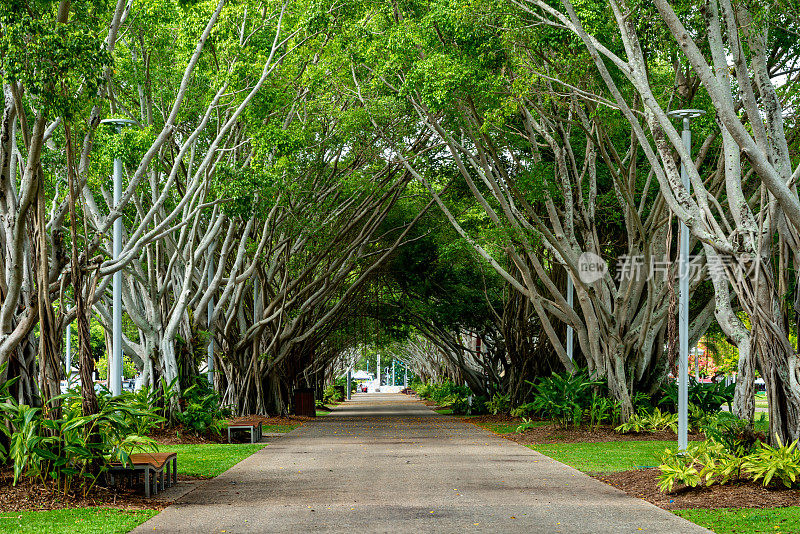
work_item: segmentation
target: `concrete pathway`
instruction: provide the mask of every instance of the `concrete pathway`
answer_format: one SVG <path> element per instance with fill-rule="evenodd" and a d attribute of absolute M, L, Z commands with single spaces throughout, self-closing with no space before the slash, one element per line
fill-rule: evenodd
<path fill-rule="evenodd" d="M 600 533 L 650 532 L 684 534 L 710 532 L 641 500 L 629 496 L 530 449 L 453 418 L 440 415 L 402 394 L 359 394 L 333 412 L 270 442 L 267 447 L 205 484 L 136 529 L 135 533 L 168 532 L 206 533 L 217 532 L 346 532 L 351 533 L 380 532 L 485 532 Z"/>

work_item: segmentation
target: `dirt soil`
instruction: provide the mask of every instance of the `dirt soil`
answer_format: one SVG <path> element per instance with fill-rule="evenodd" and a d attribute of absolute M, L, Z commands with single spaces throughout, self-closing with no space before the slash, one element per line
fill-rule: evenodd
<path fill-rule="evenodd" d="M 39 483 L 25 482 L 20 482 L 17 486 L 13 486 L 13 475 L 11 469 L 0 470 L 0 512 L 5 512 L 29 510 L 51 510 L 67 508 L 80 508 L 94 506 L 101 506 L 125 509 L 152 509 L 161 510 L 170 504 L 169 502 L 144 498 L 141 487 L 127 488 L 111 488 L 95 485 L 85 497 L 79 492 L 65 495 L 53 487 Z M 177 480 L 195 480 L 194 477 L 179 475 Z"/>
<path fill-rule="evenodd" d="M 632 496 L 643 499 L 664 509 L 719 508 L 760 508 L 794 506 L 800 505 L 800 490 L 790 489 L 779 486 L 764 487 L 759 483 L 748 480 L 744 480 L 723 485 L 713 485 L 709 487 L 688 488 L 682 487 L 671 493 L 661 493 L 657 487 L 659 470 L 654 468 L 598 475 L 594 477 L 623 491 Z"/>

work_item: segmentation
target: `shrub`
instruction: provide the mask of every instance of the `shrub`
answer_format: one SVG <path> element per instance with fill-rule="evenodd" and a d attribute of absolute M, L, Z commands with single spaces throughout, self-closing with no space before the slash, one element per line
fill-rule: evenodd
<path fill-rule="evenodd" d="M 530 403 L 523 404 L 514 408 L 510 411 L 510 415 L 514 417 L 529 417 L 537 411 L 534 403 L 530 402 Z"/>
<path fill-rule="evenodd" d="M 218 394 L 205 385 L 198 381 L 183 392 L 183 410 L 175 415 L 177 420 L 193 433 L 200 435 L 209 434 L 220 436 L 226 427 L 225 419 L 229 414 L 227 410 L 221 409 Z"/>
<path fill-rule="evenodd" d="M 497 415 L 499 413 L 505 413 L 509 411 L 510 405 L 510 394 L 502 395 L 498 393 L 495 393 L 490 401 L 486 403 L 486 407 L 489 412 L 493 415 Z"/>
<path fill-rule="evenodd" d="M 778 439 L 778 447 L 772 447 L 764 443 L 755 451 L 746 457 L 744 463 L 744 470 L 752 475 L 754 481 L 762 480 L 765 487 L 774 479 L 780 479 L 787 488 L 796 485 L 800 472 L 800 453 L 797 449 L 797 440 L 785 447 Z"/>
<path fill-rule="evenodd" d="M 72 390 L 59 397 L 63 402 L 63 416 L 58 419 L 46 419 L 39 408 L 17 404 L 13 399 L 7 398 L 0 403 L 0 417 L 4 420 L 0 424 L 11 429 L 8 457 L 13 463 L 15 485 L 22 478 L 35 478 L 44 483 L 55 481 L 59 489 L 67 494 L 76 484 L 87 491 L 107 469 L 109 463 L 116 462 L 127 463 L 132 449 L 137 448 L 151 449 L 156 446 L 153 440 L 137 434 L 134 422 L 140 418 L 157 417 L 152 409 L 144 410 L 132 403 L 130 397 L 98 395 L 99 410 L 97 414 L 83 416 L 80 407 L 80 394 L 78 390 Z"/>
<path fill-rule="evenodd" d="M 488 399 L 484 396 L 478 396 L 470 395 L 466 397 L 459 397 L 452 405 L 453 414 L 464 415 L 476 415 L 488 413 L 487 406 Z"/>
<path fill-rule="evenodd" d="M 735 388 L 735 383 L 727 386 L 722 383 L 715 383 L 707 384 L 698 382 L 694 377 L 689 377 L 688 399 L 690 404 L 697 406 L 701 411 L 708 413 L 714 413 L 718 411 L 723 404 L 727 404 L 730 409 L 734 394 Z M 671 411 L 677 411 L 678 401 L 678 387 L 676 382 L 669 382 L 662 386 L 661 391 L 662 398 L 659 402 L 659 405 Z"/>
<path fill-rule="evenodd" d="M 703 442 L 691 442 L 685 452 L 677 453 L 667 450 L 662 458 L 658 487 L 663 492 L 669 492 L 677 485 L 683 484 L 689 487 L 695 487 L 705 481 L 706 485 L 725 484 L 735 478 L 739 478 L 743 472 L 749 474 L 754 481 L 760 481 L 766 486 L 778 479 L 787 487 L 797 487 L 800 474 L 800 453 L 797 449 L 797 441 L 787 446 L 779 442 L 776 448 L 763 443 L 756 449 L 748 454 L 738 454 L 745 449 L 739 447 L 732 453 L 724 444 L 710 440 Z"/>
<path fill-rule="evenodd" d="M 344 400 L 341 395 L 341 392 L 334 387 L 333 385 L 329 385 L 323 392 L 323 404 L 327 404 Z"/>
<path fill-rule="evenodd" d="M 650 433 L 668 429 L 677 432 L 678 419 L 678 415 L 665 412 L 661 412 L 657 407 L 651 413 L 641 412 L 630 417 L 628 421 L 615 428 L 615 431 L 622 433 Z"/>
<path fill-rule="evenodd" d="M 515 433 L 522 433 L 529 429 L 533 428 L 537 426 L 537 422 L 533 421 L 529 418 L 523 418 L 523 423 L 517 426 Z"/>
<path fill-rule="evenodd" d="M 741 419 L 729 412 L 720 411 L 706 420 L 702 426 L 706 438 L 723 446 L 727 452 L 741 456 L 747 455 L 755 450 L 759 442 L 765 439 L 764 435 L 753 430 L 749 422 Z"/>
<path fill-rule="evenodd" d="M 612 399 L 598 394 L 595 391 L 592 396 L 591 402 L 588 410 L 589 414 L 590 426 L 596 429 L 604 422 L 612 423 L 618 420 L 620 415 L 620 407 L 619 403 Z"/>
<path fill-rule="evenodd" d="M 535 410 L 565 428 L 571 424 L 579 426 L 583 418 L 584 409 L 590 407 L 592 388 L 599 386 L 602 382 L 590 380 L 586 371 L 579 371 L 573 374 L 566 373 L 562 375 L 554 372 L 551 377 L 541 378 L 537 384 L 529 383 L 534 386 L 536 391 L 534 395 L 532 404 Z"/>

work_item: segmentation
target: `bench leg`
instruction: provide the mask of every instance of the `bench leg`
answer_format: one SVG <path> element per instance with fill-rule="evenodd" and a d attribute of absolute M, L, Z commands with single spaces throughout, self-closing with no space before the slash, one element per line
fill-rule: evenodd
<path fill-rule="evenodd" d="M 172 458 L 172 466 L 173 484 L 177 484 L 177 457 Z"/>
<path fill-rule="evenodd" d="M 229 428 L 227 429 L 228 437 L 228 442 L 230 445 L 231 441 L 231 429 Z"/>
<path fill-rule="evenodd" d="M 152 482 L 152 494 L 155 495 L 158 493 L 158 473 L 157 471 L 153 471 Z"/>
<path fill-rule="evenodd" d="M 255 443 L 256 431 L 255 427 L 251 427 L 250 432 L 251 444 Z"/>
<path fill-rule="evenodd" d="M 164 491 L 165 489 L 165 475 L 164 468 L 163 466 L 161 470 L 159 473 L 160 491 Z"/>
<path fill-rule="evenodd" d="M 148 467 L 145 467 L 144 472 L 144 478 L 145 496 L 146 498 L 150 498 L 151 491 L 150 484 L 150 475 L 149 471 L 150 471 Z"/>

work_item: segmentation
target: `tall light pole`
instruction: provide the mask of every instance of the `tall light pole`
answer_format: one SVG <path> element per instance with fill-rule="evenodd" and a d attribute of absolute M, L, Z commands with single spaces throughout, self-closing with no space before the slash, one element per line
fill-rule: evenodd
<path fill-rule="evenodd" d="M 574 360 L 573 359 L 573 339 L 574 335 L 572 326 L 568 324 L 567 327 L 567 355 L 570 361 Z M 573 294 L 574 292 L 572 279 L 569 272 L 567 272 L 567 302 L 570 309 L 574 308 L 573 307 Z"/>
<path fill-rule="evenodd" d="M 689 367 L 688 362 L 689 338 L 689 230 L 685 223 L 681 221 L 680 226 L 679 286 L 679 351 L 678 378 L 678 449 L 683 452 L 688 446 L 688 381 Z M 682 109 L 669 112 L 670 117 L 682 118 L 683 123 L 682 140 L 685 148 L 690 157 L 690 162 L 681 161 L 681 177 L 682 183 L 687 192 L 691 194 L 691 186 L 686 164 L 694 164 L 691 160 L 691 138 L 690 119 L 704 115 L 704 111 L 696 109 Z"/>
<path fill-rule="evenodd" d="M 113 273 L 112 288 L 112 354 L 109 364 L 110 388 L 112 395 L 120 395 L 122 391 L 123 357 L 122 344 L 122 308 L 121 297 L 122 289 L 121 268 Z M 114 160 L 113 191 L 114 210 L 119 206 L 122 189 L 123 166 L 121 157 L 117 155 Z M 121 254 L 122 246 L 122 217 L 120 213 L 114 221 L 113 228 L 113 248 L 112 257 L 114 261 L 118 260 Z M 136 125 L 135 121 L 127 119 L 106 119 L 100 122 L 112 126 L 118 135 L 122 130 L 126 125 Z"/>
<path fill-rule="evenodd" d="M 72 342 L 71 338 L 72 330 L 72 323 L 68 323 L 66 331 L 66 356 L 65 360 L 66 374 L 66 378 L 67 388 L 71 388 L 71 381 L 72 375 L 71 371 L 72 365 Z"/>
<path fill-rule="evenodd" d="M 214 298 L 212 295 L 207 304 L 207 322 L 209 334 L 209 339 L 207 351 L 207 377 L 212 389 L 214 386 L 214 339 L 212 323 L 212 319 L 214 312 Z M 214 274 L 213 261 L 215 244 L 212 244 L 208 251 L 207 274 L 207 286 L 210 288 L 213 282 Z"/>

